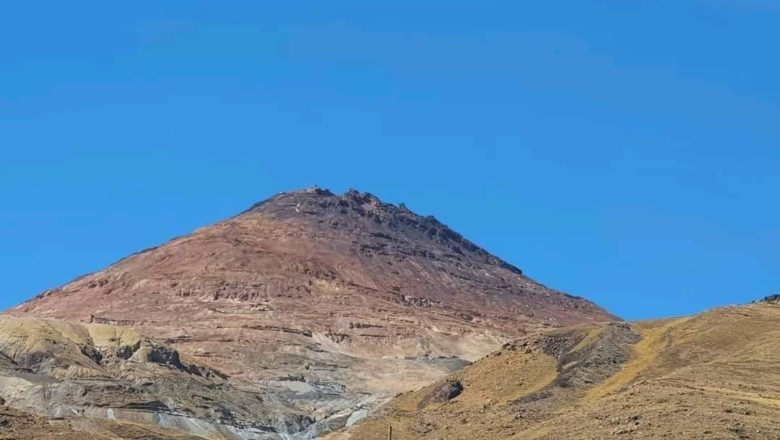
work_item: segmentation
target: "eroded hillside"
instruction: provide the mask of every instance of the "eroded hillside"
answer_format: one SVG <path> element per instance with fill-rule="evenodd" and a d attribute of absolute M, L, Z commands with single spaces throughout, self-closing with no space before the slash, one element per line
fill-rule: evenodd
<path fill-rule="evenodd" d="M 592 325 L 551 331 L 541 336 L 521 339 L 434 385 L 398 397 L 385 408 L 353 429 L 331 436 L 329 440 L 367 440 L 371 439 L 416 440 L 499 440 L 510 439 L 539 440 L 624 438 L 635 439 L 780 439 L 780 305 L 761 304 L 712 310 L 694 317 L 624 324 Z M 461 393 L 451 392 L 454 382 L 463 387 Z"/>
<path fill-rule="evenodd" d="M 235 388 L 222 373 L 197 364 L 194 360 L 184 357 L 171 347 L 141 336 L 132 329 L 98 324 L 80 324 L 62 321 L 26 318 L 0 317 L 0 398 L 5 405 L 24 411 L 32 412 L 52 420 L 66 420 L 59 425 L 108 428 L 115 425 L 98 424 L 98 419 L 156 425 L 207 438 L 231 439 L 260 438 L 272 432 L 299 431 L 302 424 L 309 425 L 308 416 L 258 394 Z M 289 415 L 283 421 L 273 417 L 281 411 Z M 285 421 L 299 423 L 294 426 L 279 426 Z M 16 426 L 24 421 L 36 419 L 16 419 Z"/>

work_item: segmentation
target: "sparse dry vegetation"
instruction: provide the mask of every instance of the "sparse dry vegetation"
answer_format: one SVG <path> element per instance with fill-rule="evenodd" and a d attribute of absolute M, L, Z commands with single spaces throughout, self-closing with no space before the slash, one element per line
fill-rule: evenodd
<path fill-rule="evenodd" d="M 540 352 L 539 341 L 517 343 L 483 359 L 452 377 L 461 379 L 465 386 L 464 392 L 447 403 L 417 409 L 416 404 L 430 391 L 430 387 L 400 396 L 386 408 L 350 430 L 333 435 L 329 440 L 364 440 L 385 438 L 389 426 L 393 427 L 393 440 L 510 440 L 610 439 L 780 439 L 780 318 L 780 306 L 764 304 L 716 309 L 694 317 L 635 323 L 630 328 L 642 338 L 633 344 L 605 337 L 605 326 L 554 331 L 550 334 L 566 352 L 556 357 Z M 593 383 L 561 380 L 565 375 L 575 376 L 586 369 L 606 369 L 603 353 L 621 350 L 620 346 L 628 350 L 630 357 L 604 379 Z"/>

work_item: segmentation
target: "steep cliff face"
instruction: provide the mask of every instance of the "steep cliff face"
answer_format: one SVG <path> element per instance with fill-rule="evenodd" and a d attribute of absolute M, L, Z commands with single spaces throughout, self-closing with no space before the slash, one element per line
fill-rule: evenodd
<path fill-rule="evenodd" d="M 378 403 L 399 392 L 425 385 L 501 346 L 505 341 L 542 327 L 615 320 L 613 316 L 588 301 L 549 289 L 525 276 L 519 269 L 493 256 L 432 217 L 422 217 L 401 206 L 386 204 L 369 194 L 350 191 L 340 196 L 319 188 L 278 194 L 237 216 L 124 259 L 105 269 L 44 293 L 8 313 L 15 315 L 130 327 L 142 335 L 165 342 L 198 363 L 226 377 L 230 385 L 280 401 L 278 420 L 286 420 L 285 411 L 308 414 L 311 420 L 287 424 L 295 431 L 324 432 L 351 423 Z"/>

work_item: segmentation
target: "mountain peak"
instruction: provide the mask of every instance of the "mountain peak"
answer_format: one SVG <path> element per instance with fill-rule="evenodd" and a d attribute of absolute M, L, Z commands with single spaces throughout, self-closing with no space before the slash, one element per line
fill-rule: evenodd
<path fill-rule="evenodd" d="M 195 359 L 250 391 L 280 404 L 272 411 L 278 420 L 296 420 L 289 430 L 305 439 L 306 432 L 337 428 L 347 421 L 341 416 L 353 410 L 361 411 L 368 395 L 372 403 L 431 382 L 501 346 L 507 340 L 544 327 L 614 320 L 613 316 L 588 301 L 550 289 L 523 275 L 519 269 L 497 258 L 431 216 L 419 216 L 405 207 L 386 203 L 369 193 L 351 189 L 340 195 L 315 187 L 278 194 L 257 204 L 241 214 L 134 255 L 104 269 L 52 290 L 10 311 L 13 315 L 63 319 L 92 325 L 132 327 L 145 336 L 160 339 L 188 359 Z M 264 432 L 276 427 L 254 426 Z"/>
<path fill-rule="evenodd" d="M 468 252 L 490 264 L 499 265 L 518 274 L 523 274 L 520 269 L 490 254 L 485 250 L 470 241 L 431 215 L 423 216 L 415 213 L 407 208 L 404 204 L 396 205 L 384 202 L 373 194 L 349 188 L 342 196 L 325 189 L 313 187 L 305 189 L 281 193 L 254 205 L 241 215 L 260 215 L 277 220 L 293 221 L 306 223 L 308 227 L 319 231 L 336 230 L 352 234 L 365 233 L 376 238 L 413 243 L 430 243 L 440 251 L 461 255 Z"/>
<path fill-rule="evenodd" d="M 371 193 L 351 188 L 340 195 L 328 189 L 313 186 L 279 193 L 269 198 L 256 203 L 240 214 L 252 213 L 281 214 L 286 211 L 288 216 L 295 216 L 292 214 L 313 215 L 324 215 L 329 211 L 336 211 L 342 214 L 346 214 L 350 211 L 356 211 L 360 216 L 374 217 L 378 223 L 399 216 L 417 219 L 421 222 L 447 227 L 432 215 L 423 216 L 413 212 L 403 202 L 397 205 L 383 201 L 377 196 Z"/>
<path fill-rule="evenodd" d="M 382 206 L 388 208 L 398 208 L 389 203 L 385 203 L 376 196 L 367 192 L 363 192 L 353 188 L 349 189 L 341 195 L 339 195 L 330 190 L 316 186 L 282 192 L 277 194 L 269 198 L 256 203 L 245 212 L 254 212 L 267 210 L 269 205 L 273 205 L 281 201 L 288 205 L 292 202 L 301 203 L 310 203 L 316 200 L 319 205 L 326 205 L 329 203 L 324 201 L 336 202 L 339 206 L 364 205 Z"/>

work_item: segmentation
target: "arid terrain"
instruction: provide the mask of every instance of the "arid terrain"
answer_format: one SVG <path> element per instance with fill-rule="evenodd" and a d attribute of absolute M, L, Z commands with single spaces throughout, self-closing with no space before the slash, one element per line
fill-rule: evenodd
<path fill-rule="evenodd" d="M 42 416 L 67 432 L 80 429 L 95 433 L 132 426 L 162 427 L 182 434 L 158 433 L 154 435 L 194 435 L 202 438 L 243 439 L 309 439 L 351 426 L 397 394 L 426 386 L 519 338 L 556 327 L 612 322 L 618 319 L 584 299 L 552 290 L 527 277 L 517 268 L 493 256 L 436 220 L 353 190 L 341 196 L 316 188 L 279 194 L 234 217 L 121 260 L 110 267 L 49 291 L 11 310 L 0 321 L 0 399 L 13 410 L 0 428 L 20 433 L 19 420 L 29 420 L 34 427 L 48 426 Z M 136 438 L 113 433 L 106 438 Z"/>
<path fill-rule="evenodd" d="M 417 391 L 402 394 L 380 411 L 357 426 L 326 438 L 332 440 L 394 439 L 466 440 L 655 439 L 780 439 L 780 307 L 775 301 L 751 305 L 716 309 L 691 317 L 623 324 L 587 325 L 552 330 L 517 340 L 450 377 Z"/>
<path fill-rule="evenodd" d="M 695 316 L 627 323 L 583 299 L 548 289 L 435 220 L 353 190 L 340 196 L 318 188 L 279 194 L 232 218 L 124 259 L 107 268 L 46 292 L 0 316 L 0 439 L 223 440 L 424 440 L 769 439 L 780 440 L 780 297 L 775 295 L 750 305 L 714 309 Z"/>
<path fill-rule="evenodd" d="M 9 440 L 115 440 L 197 440 L 203 438 L 179 432 L 155 427 L 151 425 L 128 422 L 121 422 L 99 419 L 76 418 L 70 419 L 50 419 L 6 407 L 0 407 L 0 439 Z"/>

